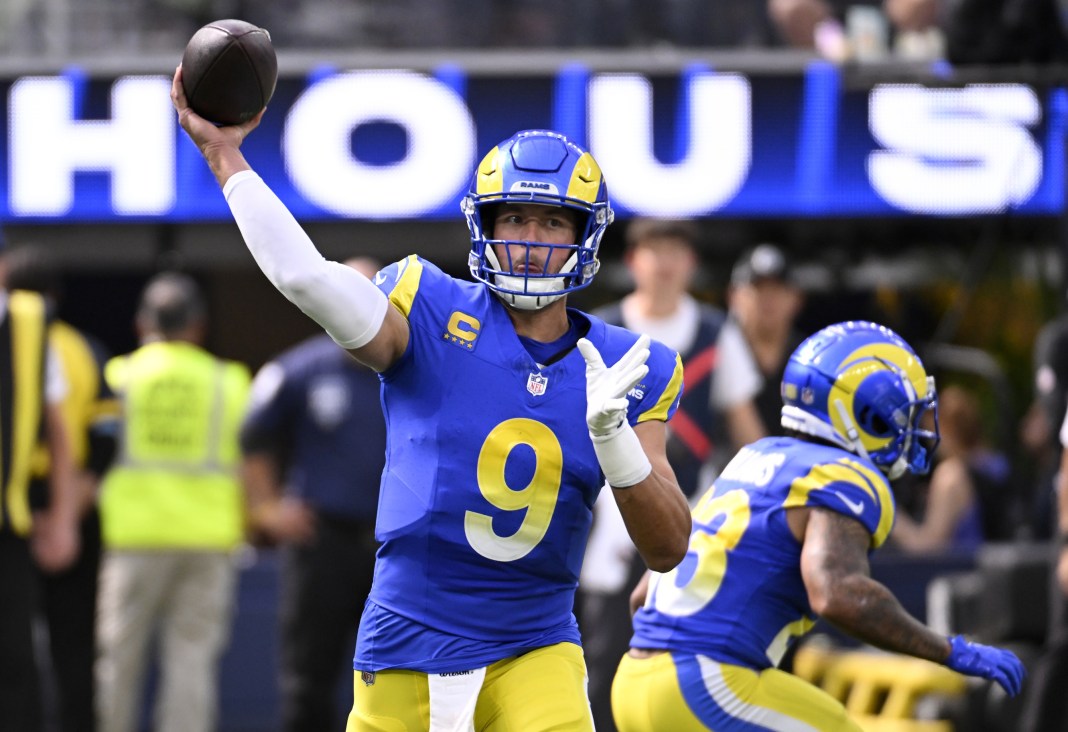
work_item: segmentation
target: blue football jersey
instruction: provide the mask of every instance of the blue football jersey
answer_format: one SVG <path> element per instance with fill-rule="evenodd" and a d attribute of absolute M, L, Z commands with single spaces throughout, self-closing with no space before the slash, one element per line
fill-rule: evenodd
<path fill-rule="evenodd" d="M 409 321 L 412 334 L 404 356 L 382 376 L 388 443 L 377 522 L 378 552 L 374 585 L 361 624 L 354 667 L 365 671 L 396 667 L 431 672 L 462 671 L 549 643 L 579 640 L 572 607 L 595 498 L 605 481 L 587 432 L 585 362 L 577 348 L 546 367 L 539 367 L 521 343 L 504 305 L 485 286 L 456 279 L 413 255 L 380 271 L 374 280 Z M 681 365 L 674 351 L 654 342 L 648 362 L 649 374 L 628 394 L 630 423 L 671 418 L 682 389 Z M 607 364 L 614 364 L 637 339 L 635 334 L 571 309 L 570 318 L 590 325 L 586 337 L 598 348 Z"/>
<path fill-rule="evenodd" d="M 767 437 L 741 449 L 693 509 L 693 524 L 687 556 L 677 568 L 665 574 L 653 574 L 645 605 L 635 614 L 632 647 L 687 650 L 719 661 L 761 669 L 777 665 L 791 641 L 809 630 L 815 622 L 800 570 L 801 545 L 787 527 L 786 512 L 792 507 L 818 506 L 859 520 L 871 534 L 872 551 L 884 542 L 894 522 L 894 501 L 888 481 L 873 463 L 839 448 L 786 437 Z"/>

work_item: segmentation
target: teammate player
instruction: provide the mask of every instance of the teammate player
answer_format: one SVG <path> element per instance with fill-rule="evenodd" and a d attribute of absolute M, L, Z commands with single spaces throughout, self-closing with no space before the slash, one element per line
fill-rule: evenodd
<path fill-rule="evenodd" d="M 378 553 L 374 584 L 358 630 L 351 730 L 418 730 L 435 729 L 520 730 L 592 730 L 585 688 L 585 669 L 572 604 L 594 499 L 606 481 L 611 486 L 632 537 L 649 567 L 668 572 L 684 556 L 690 521 L 687 505 L 665 456 L 665 423 L 678 405 L 682 368 L 675 352 L 566 306 L 567 294 L 588 285 L 598 269 L 598 244 L 612 217 L 604 180 L 593 157 L 558 134 L 537 130 L 520 132 L 489 151 L 478 167 L 463 205 L 472 238 L 470 269 L 476 283 L 457 280 L 415 254 L 388 266 L 371 281 L 348 266 L 324 260 L 295 220 L 244 160 L 238 145 L 260 120 L 218 129 L 188 109 L 178 69 L 171 93 L 182 126 L 197 144 L 219 182 L 250 251 L 270 281 L 358 359 L 381 374 L 388 443 L 377 523 Z"/>
<path fill-rule="evenodd" d="M 804 341 L 789 358 L 782 384 L 782 424 L 788 436 L 764 438 L 742 449 L 696 505 L 688 555 L 675 571 L 647 576 L 632 597 L 632 605 L 644 604 L 635 614 L 631 650 L 620 662 L 613 688 L 613 711 L 619 732 L 805 730 L 860 732 L 839 702 L 815 686 L 776 668 L 790 641 L 811 629 L 818 615 L 868 644 L 944 664 L 959 672 L 995 680 L 1012 696 L 1019 692 L 1025 669 L 1012 652 L 936 634 L 908 614 L 886 587 L 869 577 L 868 554 L 885 541 L 895 518 L 890 482 L 905 472 L 926 473 L 938 438 L 934 381 L 907 343 L 887 328 L 869 322 L 847 322 L 827 327 Z M 920 429 L 925 415 L 930 415 L 934 430 Z"/>

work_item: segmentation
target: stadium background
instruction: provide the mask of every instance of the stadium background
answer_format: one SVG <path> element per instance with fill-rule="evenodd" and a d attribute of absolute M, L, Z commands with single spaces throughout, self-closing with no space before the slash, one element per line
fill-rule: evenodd
<path fill-rule="evenodd" d="M 440 50 L 419 50 L 420 38 L 393 35 L 392 47 L 374 47 L 374 24 L 364 21 L 346 44 L 341 28 L 317 44 L 279 35 L 280 86 L 262 128 L 250 140 L 250 158 L 293 207 L 326 257 L 365 253 L 389 261 L 417 251 L 457 274 L 465 270 L 468 236 L 457 204 L 464 182 L 421 209 L 404 208 L 411 195 L 398 186 L 395 209 L 354 215 L 329 208 L 294 185 L 284 139 L 289 114 L 309 90 L 349 72 L 405 75 L 437 85 L 462 101 L 472 115 L 471 139 L 443 143 L 481 152 L 519 127 L 559 127 L 592 145 L 613 191 L 613 171 L 591 130 L 592 79 L 639 78 L 648 84 L 649 105 L 603 113 L 606 125 L 649 130 L 647 171 L 682 167 L 710 135 L 735 135 L 723 150 L 735 157 L 740 140 L 751 152 L 735 186 L 717 198 L 696 196 L 686 210 L 644 209 L 640 190 L 629 196 L 601 251 L 606 267 L 595 285 L 575 299 L 580 308 L 616 298 L 628 287 L 620 265 L 622 223 L 634 213 L 692 215 L 701 223 L 703 264 L 699 294 L 722 305 L 731 263 L 746 246 L 774 240 L 793 255 L 810 296 L 800 325 L 810 330 L 846 316 L 876 318 L 894 327 L 929 353 L 949 354 L 942 363 L 981 384 L 992 439 L 1017 458 L 1016 426 L 1031 398 L 1031 350 L 1035 333 L 1064 307 L 1065 204 L 1063 131 L 1065 110 L 1064 69 L 1001 67 L 948 71 L 944 65 L 892 61 L 834 68 L 805 52 L 765 48 L 683 47 L 651 41 L 631 47 L 582 47 L 578 38 L 553 48 L 460 48 L 462 42 L 442 42 Z M 68 154 L 68 168 L 43 165 L 67 137 L 92 144 L 86 129 L 112 121 L 112 93 L 120 79 L 161 81 L 163 90 L 197 17 L 182 12 L 183 24 L 158 18 L 122 35 L 118 3 L 92 17 L 89 8 L 107 5 L 97 0 L 86 4 L 30 23 L 39 35 L 4 36 L 0 43 L 1 163 L 0 221 L 10 243 L 52 249 L 65 262 L 63 318 L 101 337 L 115 353 L 134 348 L 133 310 L 144 281 L 163 267 L 180 267 L 195 275 L 208 290 L 212 315 L 210 349 L 254 367 L 316 329 L 256 271 L 211 179 L 194 165 L 171 113 L 159 158 L 142 160 L 149 178 L 156 164 L 173 166 L 174 202 L 151 211 L 117 211 L 109 166 Z M 224 662 L 222 730 L 267 730 L 274 717 L 274 573 L 271 556 L 249 555 L 232 646 Z M 384 112 L 351 126 L 350 164 L 373 176 L 405 161 L 414 132 Z M 918 164 L 917 181 L 929 182 L 953 167 L 944 201 L 933 195 L 922 205 L 893 203 L 874 181 L 871 160 L 889 149 Z M 902 139 L 882 133 L 873 101 L 876 92 L 906 88 L 933 95 L 925 117 L 887 119 L 916 127 Z M 915 613 L 924 613 L 926 581 L 940 571 L 971 566 L 955 556 L 916 566 L 878 565 Z M 720 119 L 715 105 L 702 107 L 695 84 L 723 78 L 738 80 L 750 89 L 746 103 Z M 919 144 L 948 121 L 976 145 L 942 159 Z M 53 210 L 21 194 L 41 169 L 50 177 L 38 186 L 70 185 L 70 203 Z M 14 89 L 55 88 L 57 82 L 71 94 L 66 114 L 30 95 L 19 105 Z M 1005 178 L 992 195 L 964 201 L 956 193 L 992 170 Z M 1001 133 L 1026 144 L 1032 159 L 995 160 Z M 213 6 L 207 17 L 256 17 L 237 4 L 229 14 Z M 1034 102 L 1033 117 L 1020 110 L 1020 94 Z M 689 186 L 701 187 L 702 170 L 694 164 Z M 120 146 L 124 131 L 99 132 Z M 45 130 L 28 143 L 18 129 Z M 737 111 L 748 114 L 743 133 Z M 144 1 L 127 11 L 145 12 Z"/>

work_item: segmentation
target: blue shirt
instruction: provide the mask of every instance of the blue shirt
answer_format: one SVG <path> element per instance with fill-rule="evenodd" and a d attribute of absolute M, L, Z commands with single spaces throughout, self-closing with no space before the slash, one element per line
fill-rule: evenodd
<path fill-rule="evenodd" d="M 689 549 L 682 563 L 669 573 L 652 575 L 645 605 L 635 614 L 632 647 L 677 650 L 702 654 L 720 662 L 762 669 L 777 665 L 791 641 L 811 629 L 817 619 L 809 603 L 800 568 L 801 543 L 791 533 L 785 515 L 790 508 L 812 506 L 834 511 L 859 521 L 871 535 L 871 550 L 883 544 L 894 521 L 895 504 L 887 479 L 872 462 L 841 449 L 787 437 L 767 437 L 749 445 L 738 453 L 695 506 Z"/>
<path fill-rule="evenodd" d="M 281 458 L 287 490 L 306 501 L 319 512 L 332 517 L 370 523 L 376 516 L 380 479 L 385 459 L 385 426 L 380 403 L 380 380 L 374 372 L 360 365 L 326 334 L 303 341 L 264 366 L 255 378 L 250 406 L 242 431 L 242 447 L 246 452 L 269 451 Z"/>
<path fill-rule="evenodd" d="M 605 482 L 586 427 L 586 363 L 576 348 L 541 368 L 520 340 L 504 306 L 484 285 L 455 279 L 414 255 L 385 269 L 374 279 L 410 324 L 410 340 L 404 356 L 383 375 L 383 403 L 388 426 L 389 444 L 377 525 L 378 552 L 374 585 L 360 625 L 354 668 L 367 671 L 400 668 L 439 673 L 476 668 L 526 650 L 563 641 L 580 642 L 572 606 L 596 497 Z M 667 420 L 677 407 L 683 372 L 676 353 L 654 342 L 648 361 L 649 373 L 629 394 L 629 421 Z M 589 325 L 587 335 L 609 365 L 615 363 L 639 336 L 570 309 L 571 321 Z"/>

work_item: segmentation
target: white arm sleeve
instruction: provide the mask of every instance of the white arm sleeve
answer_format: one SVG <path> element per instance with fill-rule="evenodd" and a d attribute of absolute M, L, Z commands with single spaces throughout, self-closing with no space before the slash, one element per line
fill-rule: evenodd
<path fill-rule="evenodd" d="M 365 277 L 351 267 L 323 258 L 305 232 L 285 206 L 254 171 L 246 170 L 230 176 L 223 188 L 223 193 L 246 244 L 257 264 L 273 285 L 288 299 L 319 324 L 342 347 L 348 349 L 361 347 L 371 341 L 381 328 L 388 306 L 387 297 Z"/>

